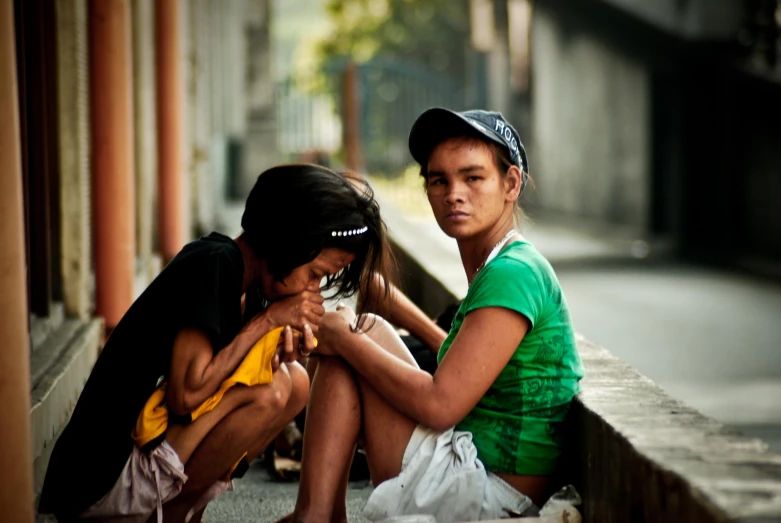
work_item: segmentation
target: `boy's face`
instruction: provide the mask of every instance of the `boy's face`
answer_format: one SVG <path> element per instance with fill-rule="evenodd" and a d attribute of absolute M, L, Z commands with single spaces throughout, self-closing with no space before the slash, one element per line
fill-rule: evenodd
<path fill-rule="evenodd" d="M 492 149 L 482 140 L 471 138 L 451 138 L 436 146 L 429 157 L 427 168 L 426 192 L 435 217 L 441 229 L 448 235 L 458 240 L 468 238 L 484 231 L 496 223 L 509 206 L 510 211 L 518 195 L 518 191 L 510 180 L 511 172 L 504 179 L 497 168 Z"/>
<path fill-rule="evenodd" d="M 339 248 L 324 248 L 314 260 L 296 268 L 281 281 L 276 280 L 265 270 L 261 270 L 260 284 L 262 293 L 268 301 L 273 301 L 288 296 L 294 295 L 306 290 L 314 292 L 319 292 L 322 279 L 328 276 L 334 275 L 349 265 L 355 259 L 355 255 Z"/>

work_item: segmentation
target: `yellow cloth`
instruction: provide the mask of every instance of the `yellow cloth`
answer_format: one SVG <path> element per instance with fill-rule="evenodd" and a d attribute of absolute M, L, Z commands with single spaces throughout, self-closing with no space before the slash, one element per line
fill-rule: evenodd
<path fill-rule="evenodd" d="M 214 409 L 219 403 L 227 390 L 237 384 L 249 386 L 267 384 L 273 382 L 272 360 L 278 346 L 284 327 L 278 327 L 264 335 L 250 350 L 244 359 L 231 376 L 224 381 L 217 392 L 203 402 L 191 415 L 192 421 Z M 164 382 L 155 391 L 146 402 L 138 418 L 132 437 L 139 448 L 159 437 L 167 430 L 168 420 L 168 410 L 165 403 L 166 393 L 166 383 Z"/>

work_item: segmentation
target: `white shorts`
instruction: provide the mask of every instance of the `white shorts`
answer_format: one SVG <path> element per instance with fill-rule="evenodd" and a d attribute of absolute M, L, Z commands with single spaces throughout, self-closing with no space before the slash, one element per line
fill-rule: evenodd
<path fill-rule="evenodd" d="M 396 516 L 419 514 L 433 515 L 440 523 L 496 519 L 509 516 L 505 509 L 523 512 L 534 505 L 530 498 L 515 489 L 497 475 L 486 470 L 483 464 L 477 457 L 477 450 L 472 441 L 472 433 L 451 429 L 439 433 L 418 424 L 403 455 L 401 474 L 378 485 L 371 495 L 363 512 L 365 518 L 376 521 Z"/>
<path fill-rule="evenodd" d="M 135 446 L 117 481 L 106 495 L 80 515 L 79 519 L 131 523 L 144 523 L 157 510 L 157 520 L 162 522 L 162 505 L 174 498 L 180 493 L 187 478 L 184 472 L 184 466 L 175 450 L 165 440 L 147 454 Z M 210 488 L 188 514 L 187 520 L 209 502 L 228 490 L 234 490 L 233 482 L 218 481 Z"/>

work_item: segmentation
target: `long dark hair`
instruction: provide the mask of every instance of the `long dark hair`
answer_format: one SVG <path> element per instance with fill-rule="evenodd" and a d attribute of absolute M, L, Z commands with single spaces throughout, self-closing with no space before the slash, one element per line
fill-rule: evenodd
<path fill-rule="evenodd" d="M 284 279 L 292 270 L 315 259 L 323 249 L 331 247 L 343 249 L 355 255 L 354 261 L 339 273 L 328 277 L 323 291 L 335 291 L 332 298 L 337 299 L 351 297 L 360 291 L 358 313 L 385 309 L 389 295 L 389 286 L 385 286 L 382 295 L 378 295 L 377 287 L 370 284 L 373 274 L 377 274 L 389 281 L 393 280 L 394 267 L 385 225 L 380 216 L 379 206 L 370 187 L 362 180 L 349 181 L 342 175 L 321 166 L 310 164 L 289 164 L 271 168 L 259 176 L 247 199 L 241 222 L 247 240 L 254 253 L 265 260 L 271 275 L 278 280 Z M 358 328 L 362 328 L 364 321 L 359 321 Z M 351 235 L 347 232 L 363 231 Z"/>

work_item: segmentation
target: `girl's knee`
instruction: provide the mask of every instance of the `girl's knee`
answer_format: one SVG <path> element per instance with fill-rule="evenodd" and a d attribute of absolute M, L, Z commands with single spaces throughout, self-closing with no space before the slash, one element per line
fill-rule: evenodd
<path fill-rule="evenodd" d="M 254 387 L 253 396 L 253 405 L 262 410 L 272 409 L 281 412 L 300 405 L 299 411 L 304 408 L 308 399 L 309 379 L 305 370 L 297 362 L 282 364 L 274 374 L 274 380 L 271 384 Z"/>
<path fill-rule="evenodd" d="M 274 373 L 274 381 L 266 385 L 260 385 L 252 387 L 252 405 L 260 410 L 269 410 L 280 411 L 285 408 L 291 396 L 292 386 L 290 376 L 286 373 L 279 370 Z"/>

